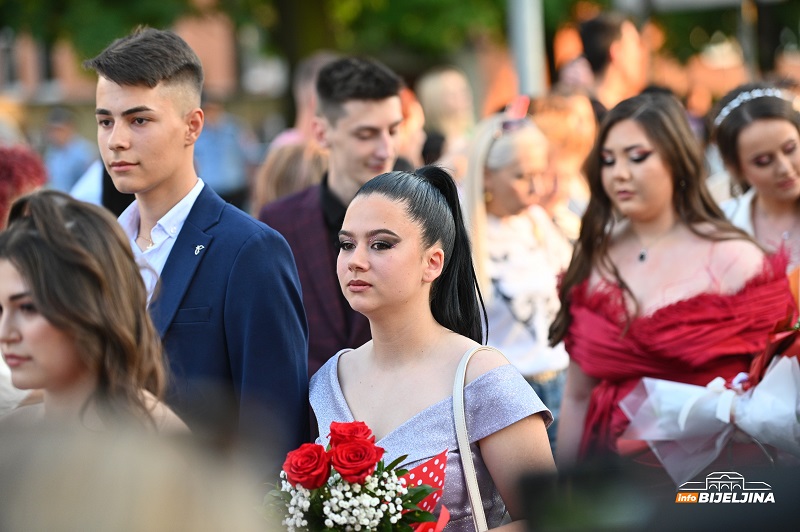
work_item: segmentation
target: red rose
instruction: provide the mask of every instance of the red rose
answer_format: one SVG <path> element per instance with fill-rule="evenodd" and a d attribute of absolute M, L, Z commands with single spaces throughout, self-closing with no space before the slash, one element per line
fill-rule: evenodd
<path fill-rule="evenodd" d="M 364 439 L 355 439 L 350 441 L 344 442 L 332 448 L 331 455 L 331 461 L 334 467 L 341 475 L 344 480 L 351 483 L 362 483 L 366 477 L 374 472 L 377 464 L 384 453 L 384 449 L 374 445 L 374 443 Z"/>
<path fill-rule="evenodd" d="M 332 448 L 342 443 L 356 439 L 360 439 L 365 440 L 371 443 L 375 443 L 375 437 L 372 433 L 371 429 L 362 421 L 353 421 L 355 422 L 345 423 L 332 422 L 330 428 L 330 443 Z"/>
<path fill-rule="evenodd" d="M 306 443 L 295 450 L 289 452 L 283 465 L 283 469 L 286 473 L 288 482 L 294 486 L 298 484 L 307 489 L 315 489 L 324 485 L 330 475 L 330 456 L 321 445 Z"/>

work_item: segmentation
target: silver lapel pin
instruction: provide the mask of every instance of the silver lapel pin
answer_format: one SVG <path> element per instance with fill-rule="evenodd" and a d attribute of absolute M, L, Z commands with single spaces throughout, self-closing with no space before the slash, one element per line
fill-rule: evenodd
<path fill-rule="evenodd" d="M 198 245 L 195 247 L 195 251 L 194 254 L 197 255 L 199 254 L 201 250 L 205 248 L 205 246 L 203 245 Z"/>

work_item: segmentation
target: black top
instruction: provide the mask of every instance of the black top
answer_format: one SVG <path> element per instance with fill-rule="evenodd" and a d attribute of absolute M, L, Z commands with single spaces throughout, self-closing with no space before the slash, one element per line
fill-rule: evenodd
<path fill-rule="evenodd" d="M 338 241 L 339 243 L 338 233 L 341 229 L 347 208 L 335 195 L 328 186 L 328 173 L 326 172 L 322 177 L 320 185 L 321 203 L 324 221 L 329 235 L 329 239 L 338 255 Z"/>

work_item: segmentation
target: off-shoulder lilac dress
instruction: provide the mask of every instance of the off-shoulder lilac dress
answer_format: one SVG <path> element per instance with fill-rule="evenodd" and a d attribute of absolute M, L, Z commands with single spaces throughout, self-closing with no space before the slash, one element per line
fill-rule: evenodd
<path fill-rule="evenodd" d="M 465 386 L 465 407 L 468 433 L 488 527 L 492 528 L 501 525 L 505 512 L 505 506 L 485 464 L 475 442 L 533 414 L 542 413 L 548 426 L 553 416 L 513 365 L 504 365 L 488 371 Z M 442 497 L 434 511 L 438 515 L 441 503 L 446 506 L 451 516 L 445 532 L 475 531 L 458 448 L 451 396 L 416 414 L 376 443 L 386 450 L 384 458 L 386 464 L 407 453 L 403 467 L 409 469 L 448 449 L 445 482 Z M 335 354 L 312 378 L 310 384 L 310 402 L 316 416 L 320 436 L 316 442 L 327 446 L 331 421 L 350 422 L 354 419 L 342 392 L 338 376 L 338 359 L 345 350 Z"/>

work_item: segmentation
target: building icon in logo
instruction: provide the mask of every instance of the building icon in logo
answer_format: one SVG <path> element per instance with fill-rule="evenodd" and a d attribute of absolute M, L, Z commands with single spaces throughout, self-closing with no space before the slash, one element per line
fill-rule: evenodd
<path fill-rule="evenodd" d="M 775 501 L 771 486 L 765 482 L 755 481 L 746 481 L 743 475 L 737 472 L 714 472 L 707 475 L 704 481 L 691 481 L 681 484 L 676 495 L 675 503 L 774 503 Z"/>

